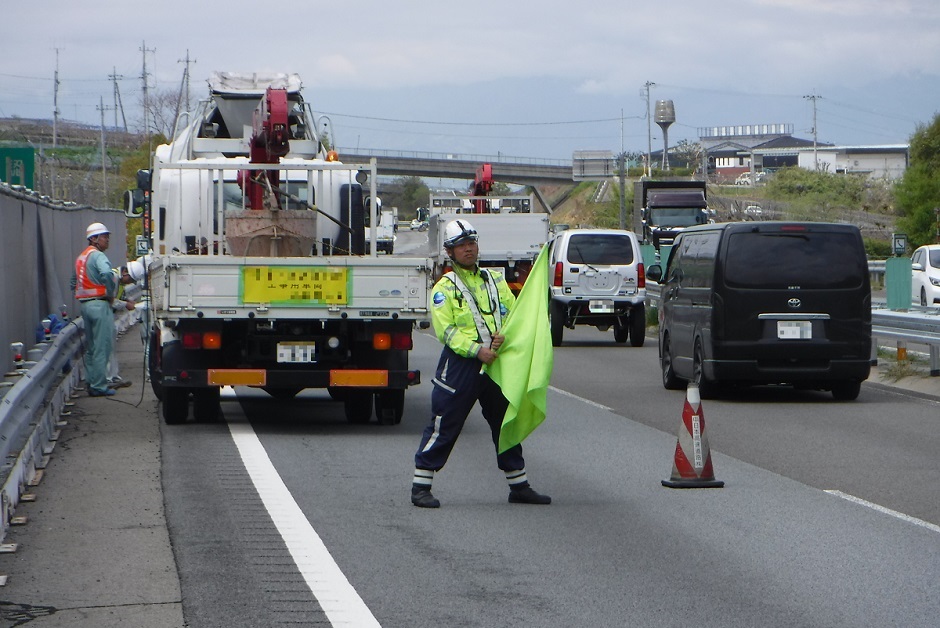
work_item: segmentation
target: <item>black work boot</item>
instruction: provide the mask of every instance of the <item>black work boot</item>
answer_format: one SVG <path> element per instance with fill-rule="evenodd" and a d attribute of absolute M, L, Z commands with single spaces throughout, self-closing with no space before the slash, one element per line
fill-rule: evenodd
<path fill-rule="evenodd" d="M 414 505 L 421 508 L 439 508 L 441 503 L 432 495 L 429 488 L 421 487 L 412 487 L 411 500 Z"/>
<path fill-rule="evenodd" d="M 519 487 L 512 487 L 508 499 L 509 503 L 520 503 L 546 505 L 551 504 L 551 497 L 538 493 L 527 484 Z"/>

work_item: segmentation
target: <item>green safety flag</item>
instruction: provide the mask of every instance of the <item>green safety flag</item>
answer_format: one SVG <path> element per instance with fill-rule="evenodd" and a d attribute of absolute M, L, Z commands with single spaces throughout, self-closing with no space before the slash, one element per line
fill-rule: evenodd
<path fill-rule="evenodd" d="M 545 420 L 547 391 L 553 367 L 553 355 L 548 310 L 549 280 L 547 247 L 543 247 L 520 293 L 508 315 L 500 332 L 506 337 L 498 352 L 498 357 L 492 364 L 485 367 L 485 371 L 501 389 L 509 404 L 501 426 L 497 451 L 501 453 L 520 443 Z"/>

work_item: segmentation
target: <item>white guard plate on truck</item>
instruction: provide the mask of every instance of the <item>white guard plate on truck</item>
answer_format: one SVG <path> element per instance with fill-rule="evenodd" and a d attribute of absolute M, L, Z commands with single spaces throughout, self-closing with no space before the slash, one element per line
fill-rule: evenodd
<path fill-rule="evenodd" d="M 596 314 L 603 313 L 614 313 L 614 304 L 612 300 L 589 300 L 589 311 Z"/>
<path fill-rule="evenodd" d="M 306 342 L 287 343 L 279 342 L 277 348 L 277 363 L 311 363 L 316 362 L 315 351 L 316 343 L 312 341 Z"/>
<path fill-rule="evenodd" d="M 812 326 L 810 321 L 777 321 L 777 339 L 796 340 L 812 339 Z"/>

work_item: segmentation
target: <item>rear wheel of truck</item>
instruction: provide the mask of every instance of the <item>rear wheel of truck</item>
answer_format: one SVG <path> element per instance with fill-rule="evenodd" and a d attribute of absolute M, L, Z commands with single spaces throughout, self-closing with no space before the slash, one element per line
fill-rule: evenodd
<path fill-rule="evenodd" d="M 565 320 L 565 308 L 564 304 L 554 301 L 550 301 L 550 326 L 552 345 L 556 347 L 561 346 L 563 338 L 563 332 Z"/>
<path fill-rule="evenodd" d="M 155 333 L 151 333 L 149 338 L 148 359 L 148 374 L 155 397 L 159 400 L 163 400 L 162 374 L 159 357 L 160 347 Z"/>
<path fill-rule="evenodd" d="M 193 413 L 195 420 L 203 422 L 214 422 L 221 418 L 220 395 L 220 387 L 211 387 L 194 390 Z"/>
<path fill-rule="evenodd" d="M 358 391 L 351 394 L 344 399 L 344 410 L 347 421 L 352 424 L 364 424 L 369 422 L 371 418 L 373 410 L 373 396 L 372 392 Z"/>
<path fill-rule="evenodd" d="M 640 305 L 633 308 L 630 317 L 630 336 L 631 346 L 636 347 L 642 347 L 645 341 L 646 327 L 645 305 Z"/>
<path fill-rule="evenodd" d="M 385 425 L 399 425 L 402 419 L 403 415 L 405 390 L 388 390 L 375 394 L 375 412 L 380 424 Z"/>
<path fill-rule="evenodd" d="M 182 423 L 186 421 L 188 414 L 189 399 L 188 395 L 189 391 L 184 388 L 171 387 L 163 389 L 162 410 L 164 421 L 167 425 L 173 425 Z"/>

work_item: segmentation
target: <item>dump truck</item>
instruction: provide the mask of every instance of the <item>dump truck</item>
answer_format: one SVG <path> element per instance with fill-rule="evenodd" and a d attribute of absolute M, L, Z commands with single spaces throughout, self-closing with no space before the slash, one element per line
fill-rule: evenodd
<path fill-rule="evenodd" d="M 706 195 L 706 183 L 702 181 L 686 181 L 643 180 L 634 183 L 635 209 L 641 220 L 644 243 L 653 245 L 658 252 L 661 245 L 670 245 L 684 228 L 708 222 Z"/>

